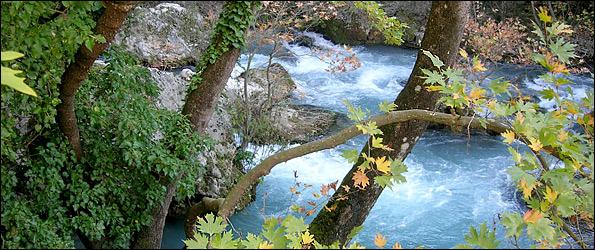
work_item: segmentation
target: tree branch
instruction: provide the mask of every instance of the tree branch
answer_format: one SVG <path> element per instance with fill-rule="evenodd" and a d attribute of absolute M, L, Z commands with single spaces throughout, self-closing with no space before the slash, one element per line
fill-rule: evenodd
<path fill-rule="evenodd" d="M 337 133 L 328 137 L 285 150 L 268 157 L 242 177 L 238 183 L 232 188 L 219 210 L 218 215 L 224 217 L 228 217 L 232 215 L 239 201 L 246 191 L 252 185 L 261 177 L 270 173 L 271 169 L 280 163 L 308 154 L 326 149 L 333 148 L 362 133 L 355 125 L 344 129 Z M 464 116 L 454 116 L 449 114 L 417 109 L 410 109 L 412 110 L 395 111 L 385 114 L 376 116 L 368 120 L 368 122 L 376 122 L 378 127 L 394 123 L 404 122 L 412 120 L 419 120 L 447 125 L 468 126 L 475 129 L 482 129 L 484 128 L 478 119 Z M 486 129 L 499 133 L 504 132 L 511 127 L 492 119 L 488 119 L 486 123 Z"/>

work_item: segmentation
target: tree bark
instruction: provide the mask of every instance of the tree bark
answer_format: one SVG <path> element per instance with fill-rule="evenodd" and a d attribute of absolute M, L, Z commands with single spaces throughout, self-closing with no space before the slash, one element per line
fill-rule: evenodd
<path fill-rule="evenodd" d="M 196 132 L 203 133 L 207 127 L 208 123 L 212 116 L 216 104 L 228 80 L 240 54 L 240 50 L 231 44 L 226 45 L 222 43 L 224 34 L 215 33 L 211 40 L 211 45 L 221 50 L 224 46 L 228 46 L 227 51 L 217 58 L 215 62 L 207 65 L 205 69 L 200 73 L 200 77 L 195 79 L 201 79 L 201 82 L 192 82 L 199 86 L 188 94 L 186 102 L 181 113 L 187 116 Z M 185 173 L 179 173 L 179 175 L 166 186 L 166 195 L 162 203 L 153 209 L 152 221 L 150 225 L 142 231 L 133 246 L 136 249 L 151 249 L 160 248 L 163 234 L 163 230 L 167 214 L 173 198 L 175 194 L 175 190 L 179 181 Z M 220 18 L 226 15 L 233 15 L 233 6 L 236 2 L 227 2 L 220 16 Z M 210 57 L 210 54 L 205 53 L 202 57 Z M 245 29 L 241 31 L 245 34 Z"/>
<path fill-rule="evenodd" d="M 85 45 L 81 45 L 75 56 L 75 61 L 68 66 L 61 78 L 61 83 L 59 87 L 59 97 L 61 102 L 57 107 L 57 120 L 61 131 L 65 135 L 72 146 L 78 159 L 83 156 L 83 150 L 81 144 L 75 111 L 75 97 L 76 93 L 83 81 L 87 78 L 89 71 L 95 60 L 107 47 L 112 40 L 124 21 L 128 13 L 134 6 L 137 2 L 129 1 L 104 1 L 105 10 L 97 22 L 94 33 L 102 35 L 105 39 L 106 43 L 96 43 L 90 51 Z"/>
<path fill-rule="evenodd" d="M 311 223 L 310 230 L 321 244 L 330 244 L 338 240 L 342 245 L 348 240 L 348 236 L 354 227 L 361 225 L 383 190 L 379 185 L 374 185 L 373 180 L 376 175 L 372 170 L 368 175 L 372 183 L 364 190 L 349 195 L 347 200 L 336 201 L 338 197 L 345 194 L 343 189 L 339 189 L 330 200 L 326 207 L 338 206 L 331 213 L 323 209 Z M 421 48 L 428 51 L 442 59 L 447 67 L 454 64 L 466 21 L 467 22 L 470 3 L 461 1 L 451 2 L 434 1 L 432 5 L 430 15 L 426 25 L 426 31 L 423 38 Z M 426 129 L 428 122 L 420 120 L 412 120 L 405 122 L 387 125 L 380 128 L 383 132 L 384 144 L 396 150 L 390 152 L 379 149 L 369 148 L 370 141 L 363 147 L 362 152 L 370 152 L 373 157 L 387 156 L 403 160 L 410 152 L 419 138 Z M 397 106 L 397 110 L 420 109 L 429 110 L 434 109 L 438 96 L 438 92 L 428 92 L 424 86 L 421 69 L 428 69 L 435 68 L 428 57 L 419 51 L 416 62 L 407 84 L 398 96 L 394 102 Z M 341 185 L 353 186 L 352 177 L 358 166 L 364 161 L 362 156 L 342 181 Z"/>

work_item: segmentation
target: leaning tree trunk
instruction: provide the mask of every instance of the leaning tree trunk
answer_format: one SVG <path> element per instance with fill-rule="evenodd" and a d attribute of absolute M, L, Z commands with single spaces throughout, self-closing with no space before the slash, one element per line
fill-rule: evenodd
<path fill-rule="evenodd" d="M 330 244 L 338 240 L 340 243 L 344 244 L 353 228 L 362 224 L 383 190 L 380 186 L 372 184 L 364 190 L 350 194 L 347 200 L 336 201 L 339 196 L 346 195 L 342 188 L 337 191 L 326 206 L 331 207 L 336 205 L 336 209 L 330 212 L 323 209 L 311 223 L 310 230 L 321 244 Z M 426 25 L 426 31 L 422 41 L 421 48 L 428 51 L 442 59 L 447 67 L 454 64 L 465 24 L 468 18 L 469 2 L 450 2 L 434 1 L 432 5 L 430 15 Z M 429 110 L 434 109 L 438 96 L 438 92 L 428 92 L 424 86 L 421 69 L 435 68 L 429 58 L 419 51 L 413 70 L 406 85 L 394 102 L 397 106 L 397 110 L 420 109 Z M 416 120 L 383 126 L 379 129 L 383 130 L 385 144 L 395 150 L 390 152 L 380 149 L 371 148 L 371 157 L 389 156 L 403 160 L 409 153 L 425 130 L 429 122 Z M 365 160 L 361 157 L 342 181 L 341 185 L 353 186 L 352 177 L 358 166 Z M 362 152 L 368 152 L 370 141 L 362 148 Z M 371 182 L 376 175 L 371 171 L 368 175 Z"/>
<path fill-rule="evenodd" d="M 211 43 L 202 57 L 196 69 L 200 70 L 191 82 L 191 86 L 197 87 L 188 94 L 182 113 L 187 116 L 196 132 L 200 133 L 204 132 L 213 113 L 216 104 L 228 80 L 240 54 L 240 50 L 237 46 L 242 43 L 244 35 L 251 17 L 252 2 L 226 2 L 219 18 Z M 160 248 L 165 220 L 179 181 L 185 173 L 180 173 L 167 184 L 166 195 L 162 203 L 153 209 L 152 221 L 150 225 L 141 231 L 133 247 L 143 249 L 154 248 Z M 242 37 L 235 37 L 234 43 L 230 42 L 230 35 L 229 30 L 231 26 L 240 31 Z M 218 56 L 214 62 L 209 63 L 210 59 L 214 55 Z M 250 12 L 237 11 L 241 9 L 248 9 Z M 224 52 L 218 55 L 216 51 Z M 236 36 L 241 35 L 235 32 Z"/>
<path fill-rule="evenodd" d="M 59 96 L 61 102 L 57 107 L 57 120 L 61 131 L 66 136 L 73 148 L 78 159 L 80 159 L 83 154 L 76 117 L 74 104 L 75 100 L 75 95 L 84 80 L 87 78 L 89 71 L 95 60 L 107 47 L 112 40 L 124 21 L 128 13 L 134 6 L 137 3 L 133 1 L 104 1 L 105 10 L 97 22 L 94 33 L 102 35 L 105 39 L 105 43 L 96 42 L 91 51 L 85 45 L 81 45 L 75 56 L 75 61 L 69 65 L 63 74 L 61 80 Z"/>

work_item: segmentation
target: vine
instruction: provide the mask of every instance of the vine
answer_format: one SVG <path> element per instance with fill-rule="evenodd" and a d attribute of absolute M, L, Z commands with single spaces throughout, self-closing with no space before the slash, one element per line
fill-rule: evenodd
<path fill-rule="evenodd" d="M 212 41 L 205 51 L 196 67 L 197 72 L 192 79 L 188 89 L 188 93 L 194 91 L 200 84 L 203 80 L 201 76 L 203 72 L 209 64 L 214 64 L 221 56 L 232 48 L 237 48 L 239 49 L 245 47 L 245 43 L 244 32 L 252 21 L 254 20 L 254 17 L 252 9 L 260 6 L 260 2 L 242 1 L 235 1 L 231 2 L 226 2 L 226 3 L 213 32 Z"/>

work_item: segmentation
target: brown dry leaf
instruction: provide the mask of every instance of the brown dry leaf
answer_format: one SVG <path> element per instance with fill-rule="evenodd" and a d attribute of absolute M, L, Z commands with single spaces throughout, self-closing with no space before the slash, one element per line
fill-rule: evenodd
<path fill-rule="evenodd" d="M 356 186 L 360 188 L 360 189 L 364 189 L 369 183 L 369 179 L 363 171 L 359 170 L 354 173 L 353 178 L 352 178 Z"/>

